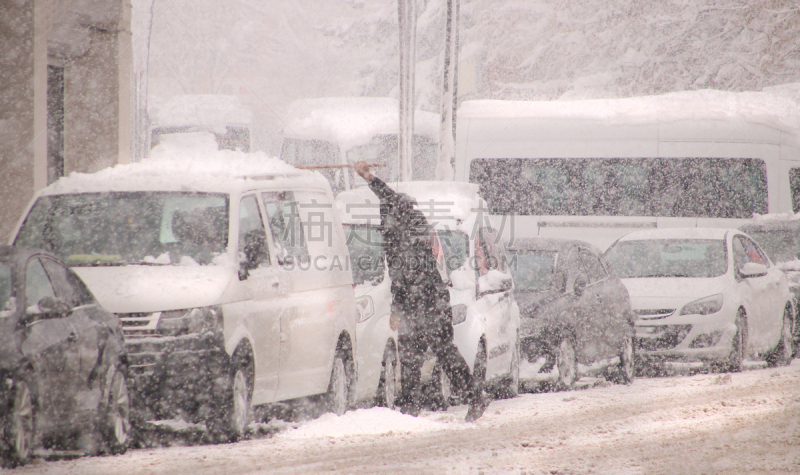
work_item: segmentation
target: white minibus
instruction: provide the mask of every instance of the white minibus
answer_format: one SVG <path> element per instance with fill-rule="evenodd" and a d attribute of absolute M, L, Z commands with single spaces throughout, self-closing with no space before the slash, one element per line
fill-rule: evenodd
<path fill-rule="evenodd" d="M 790 114 L 767 93 L 730 93 L 701 91 L 640 98 L 573 101 L 466 101 L 458 111 L 455 180 L 479 184 L 492 225 L 506 238 L 543 236 L 586 240 L 604 250 L 622 235 L 634 230 L 665 227 L 738 227 L 756 214 L 800 212 L 800 142 Z"/>

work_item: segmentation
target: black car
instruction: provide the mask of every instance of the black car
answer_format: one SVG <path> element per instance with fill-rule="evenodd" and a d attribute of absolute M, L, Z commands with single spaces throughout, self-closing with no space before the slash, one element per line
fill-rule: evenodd
<path fill-rule="evenodd" d="M 126 360 L 121 329 L 118 318 L 101 307 L 80 279 L 55 256 L 44 251 L 0 245 L 0 415 L 2 419 L 2 458 L 4 466 L 14 466 L 25 462 L 37 447 L 58 450 L 81 450 L 87 453 L 124 453 L 129 438 L 130 424 Z"/>
<path fill-rule="evenodd" d="M 634 319 L 627 290 L 603 255 L 591 245 L 583 241 L 537 238 L 516 240 L 506 249 L 514 283 L 514 295 L 520 309 L 520 355 L 532 363 L 545 359 L 538 373 L 554 373 L 557 367 L 556 385 L 568 389 L 579 377 L 577 364 L 592 366 L 607 362 L 604 375 L 628 384 L 633 378 L 633 355 Z M 610 371 L 608 365 L 619 360 L 618 368 Z"/>

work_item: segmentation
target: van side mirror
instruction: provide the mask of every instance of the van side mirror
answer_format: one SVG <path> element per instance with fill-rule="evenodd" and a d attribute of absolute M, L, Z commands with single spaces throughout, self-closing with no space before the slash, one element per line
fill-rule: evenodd
<path fill-rule="evenodd" d="M 579 274 L 576 278 L 573 287 L 573 291 L 575 295 L 579 297 L 582 296 L 588 284 L 586 277 L 582 274 Z"/>

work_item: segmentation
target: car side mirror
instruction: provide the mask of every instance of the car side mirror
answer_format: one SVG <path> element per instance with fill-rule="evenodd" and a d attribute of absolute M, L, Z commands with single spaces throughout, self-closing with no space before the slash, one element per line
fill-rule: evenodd
<path fill-rule="evenodd" d="M 743 265 L 739 270 L 740 275 L 744 278 L 751 278 L 763 276 L 767 274 L 768 270 L 765 265 L 753 262 L 748 262 Z"/>
<path fill-rule="evenodd" d="M 582 296 L 588 284 L 587 280 L 585 276 L 581 274 L 577 276 L 573 285 L 573 291 L 575 295 L 579 297 Z"/>
<path fill-rule="evenodd" d="M 72 308 L 65 300 L 50 296 L 45 296 L 40 299 L 35 308 L 34 306 L 35 311 L 30 311 L 31 309 L 27 312 L 26 323 L 32 323 L 33 321 L 64 317 L 71 313 Z"/>

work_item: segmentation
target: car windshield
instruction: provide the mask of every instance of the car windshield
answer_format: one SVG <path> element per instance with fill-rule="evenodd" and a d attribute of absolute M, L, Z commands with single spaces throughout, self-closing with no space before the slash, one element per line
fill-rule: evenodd
<path fill-rule="evenodd" d="M 110 192 L 48 196 L 39 198 L 20 230 L 15 245 L 47 249 L 59 256 L 70 265 L 176 264 L 187 263 L 207 264 L 226 249 L 228 237 L 228 195 L 181 192 Z"/>
<path fill-rule="evenodd" d="M 745 232 L 755 240 L 758 244 L 767 254 L 773 262 L 784 262 L 796 260 L 800 254 L 800 236 L 797 236 L 794 231 L 788 230 L 755 230 L 747 229 Z"/>
<path fill-rule="evenodd" d="M 14 302 L 12 298 L 12 270 L 10 266 L 6 264 L 0 264 L 0 318 L 7 317 L 14 311 Z"/>
<path fill-rule="evenodd" d="M 547 290 L 551 288 L 554 278 L 555 265 L 557 258 L 557 253 L 553 251 L 531 250 L 508 250 L 508 260 L 514 283 L 515 291 L 520 292 L 535 292 Z"/>
<path fill-rule="evenodd" d="M 677 277 L 687 277 L 704 278 L 720 276 L 727 271 L 727 252 L 724 240 L 684 239 L 662 239 L 660 240 L 642 240 L 618 242 L 606 251 L 606 256 L 616 271 L 620 278 Z"/>
<path fill-rule="evenodd" d="M 344 229 L 347 241 L 347 245 L 350 256 L 350 262 L 354 283 L 358 285 L 368 282 L 374 282 L 384 276 L 385 265 L 382 250 L 382 236 L 378 228 L 373 226 L 344 224 Z"/>

